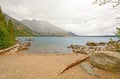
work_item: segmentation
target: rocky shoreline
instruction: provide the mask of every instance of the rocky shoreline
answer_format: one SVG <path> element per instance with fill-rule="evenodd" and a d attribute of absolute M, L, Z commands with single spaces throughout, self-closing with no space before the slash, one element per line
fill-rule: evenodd
<path fill-rule="evenodd" d="M 120 52 L 120 40 L 116 41 L 111 40 L 108 42 L 98 42 L 100 43 L 88 41 L 85 46 L 79 45 L 71 45 L 67 48 L 71 48 L 73 50 L 71 51 L 75 53 L 78 54 L 76 53 L 86 54 L 90 54 L 96 51 L 107 51 Z"/>
<path fill-rule="evenodd" d="M 94 67 L 103 69 L 108 71 L 115 72 L 120 72 L 120 40 L 116 41 L 111 40 L 108 42 L 99 42 L 101 43 L 92 42 L 88 41 L 85 46 L 77 45 L 71 45 L 67 48 L 71 48 L 72 49 L 72 53 L 73 52 L 77 55 L 79 54 L 77 53 L 84 54 L 85 54 L 89 56 L 90 62 Z"/>

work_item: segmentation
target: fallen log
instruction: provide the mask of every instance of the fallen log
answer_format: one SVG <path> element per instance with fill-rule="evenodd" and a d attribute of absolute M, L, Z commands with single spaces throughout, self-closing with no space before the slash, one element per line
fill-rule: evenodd
<path fill-rule="evenodd" d="M 2 50 L 0 50 L 0 54 L 2 54 L 15 48 L 19 47 L 19 44 L 17 44 L 15 45 L 10 47 Z"/>
<path fill-rule="evenodd" d="M 85 56 L 87 57 L 81 58 L 78 60 L 77 60 L 69 65 L 58 74 L 61 74 L 65 72 L 65 71 L 69 69 L 82 62 L 89 58 L 90 55 Z"/>

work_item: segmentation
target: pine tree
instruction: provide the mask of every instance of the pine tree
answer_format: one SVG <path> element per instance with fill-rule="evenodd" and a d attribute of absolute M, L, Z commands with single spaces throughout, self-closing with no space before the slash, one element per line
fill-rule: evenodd
<path fill-rule="evenodd" d="M 5 17 L 5 15 L 3 15 L 1 7 L 0 8 L 0 20 L 3 21 L 4 21 Z"/>
<path fill-rule="evenodd" d="M 10 22 L 9 20 L 8 24 L 5 18 L 5 16 L 2 12 L 1 7 L 0 8 L 0 49 L 6 48 L 15 44 L 15 40 L 14 31 L 14 27 L 11 20 Z"/>
<path fill-rule="evenodd" d="M 8 23 L 7 29 L 9 33 L 15 34 L 14 33 L 14 26 L 11 20 L 9 20 Z"/>
<path fill-rule="evenodd" d="M 10 35 L 7 31 L 6 27 L 5 29 L 6 23 L 3 22 L 5 21 L 0 21 L 0 49 L 2 49 L 8 47 L 9 47 L 10 43 L 9 45 L 9 40 L 8 36 Z"/>
<path fill-rule="evenodd" d="M 10 37 L 11 39 L 10 38 L 11 44 L 14 44 L 15 42 L 15 35 L 14 26 L 11 20 L 10 21 L 9 19 L 7 28 L 8 32 L 12 35 Z"/>
<path fill-rule="evenodd" d="M 120 28 L 115 28 L 117 29 L 116 33 L 115 33 L 118 38 L 120 38 Z"/>
<path fill-rule="evenodd" d="M 0 49 L 6 48 L 10 46 L 9 37 L 7 36 L 11 35 L 4 29 L 0 29 Z"/>
<path fill-rule="evenodd" d="M 2 10 L 0 5 L 0 14 L 2 14 Z"/>

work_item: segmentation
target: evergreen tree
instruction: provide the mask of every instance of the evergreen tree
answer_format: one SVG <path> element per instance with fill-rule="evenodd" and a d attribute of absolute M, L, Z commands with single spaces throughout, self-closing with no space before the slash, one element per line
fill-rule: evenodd
<path fill-rule="evenodd" d="M 15 44 L 15 38 L 14 31 L 14 27 L 11 20 L 10 22 L 9 20 L 8 24 L 5 18 L 5 16 L 2 12 L 1 7 L 0 8 L 0 49 L 6 48 Z"/>
<path fill-rule="evenodd" d="M 9 33 L 7 31 L 6 27 L 5 29 L 6 25 L 6 22 L 4 20 L 0 20 L 0 49 L 2 49 L 8 47 L 9 47 L 9 37 L 8 39 Z M 4 19 L 3 17 L 2 19 Z"/>
<path fill-rule="evenodd" d="M 2 10 L 0 5 L 0 14 L 2 14 Z"/>
<path fill-rule="evenodd" d="M 9 33 L 15 34 L 14 33 L 14 26 L 11 20 L 9 20 L 8 23 L 7 29 Z"/>
<path fill-rule="evenodd" d="M 15 35 L 14 26 L 11 20 L 10 21 L 9 19 L 7 28 L 8 32 L 12 35 L 10 37 L 11 39 L 10 38 L 11 44 L 14 44 L 15 42 Z"/>
<path fill-rule="evenodd" d="M 7 36 L 11 35 L 4 29 L 0 29 L 0 49 L 6 48 L 10 46 L 9 37 Z"/>
<path fill-rule="evenodd" d="M 116 33 L 115 33 L 118 38 L 120 39 L 120 28 L 115 28 L 117 29 Z"/>

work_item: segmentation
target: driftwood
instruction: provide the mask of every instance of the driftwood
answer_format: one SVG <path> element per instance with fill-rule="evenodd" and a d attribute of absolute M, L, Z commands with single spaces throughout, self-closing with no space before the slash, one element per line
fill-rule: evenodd
<path fill-rule="evenodd" d="M 2 54 L 15 48 L 19 48 L 19 44 L 17 44 L 15 45 L 10 47 L 2 50 L 0 50 L 0 54 Z"/>
<path fill-rule="evenodd" d="M 90 55 L 87 55 L 87 56 L 78 60 L 74 62 L 69 65 L 58 74 L 61 74 L 65 72 L 65 71 L 69 69 L 82 62 L 89 58 Z"/>

